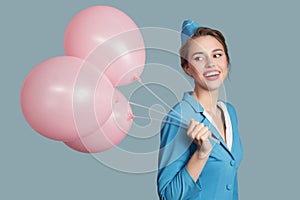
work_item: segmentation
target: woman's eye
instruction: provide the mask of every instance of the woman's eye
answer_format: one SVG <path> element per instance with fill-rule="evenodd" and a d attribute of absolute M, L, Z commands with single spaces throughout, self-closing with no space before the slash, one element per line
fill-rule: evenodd
<path fill-rule="evenodd" d="M 220 54 L 215 54 L 214 57 L 217 58 L 221 57 L 222 56 L 221 52 Z"/>
<path fill-rule="evenodd" d="M 195 57 L 194 60 L 199 61 L 203 61 L 205 59 L 203 57 L 197 56 L 199 57 Z"/>

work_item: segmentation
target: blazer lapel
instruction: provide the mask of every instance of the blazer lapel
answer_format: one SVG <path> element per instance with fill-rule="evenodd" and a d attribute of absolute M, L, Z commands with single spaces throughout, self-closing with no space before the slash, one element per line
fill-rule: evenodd
<path fill-rule="evenodd" d="M 223 146 L 223 147 L 230 155 L 233 159 L 235 158 L 232 152 L 232 151 L 229 150 L 225 142 L 218 132 L 216 128 L 214 126 L 203 114 L 204 113 L 201 113 L 203 117 L 203 120 L 200 122 L 202 123 L 206 126 L 208 127 L 211 132 L 213 136 L 213 137 L 217 138 L 220 142 L 220 145 Z M 231 146 L 234 147 L 234 146 L 235 145 Z"/>

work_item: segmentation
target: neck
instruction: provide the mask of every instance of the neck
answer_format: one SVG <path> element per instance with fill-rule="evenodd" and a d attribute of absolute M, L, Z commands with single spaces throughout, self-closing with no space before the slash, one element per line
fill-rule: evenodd
<path fill-rule="evenodd" d="M 217 108 L 218 94 L 218 90 L 210 91 L 202 89 L 198 89 L 196 86 L 195 88 L 192 96 L 202 105 L 205 111 L 209 113 L 209 114 L 213 116 L 214 115 L 217 113 Z"/>

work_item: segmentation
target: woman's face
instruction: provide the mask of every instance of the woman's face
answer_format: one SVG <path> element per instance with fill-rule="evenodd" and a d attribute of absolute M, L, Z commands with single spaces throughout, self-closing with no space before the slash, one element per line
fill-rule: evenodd
<path fill-rule="evenodd" d="M 211 36 L 201 36 L 201 37 L 194 39 L 191 43 L 188 50 L 188 64 L 184 68 L 185 72 L 190 75 L 194 79 L 195 83 L 195 87 L 199 87 L 203 89 L 211 91 L 216 90 L 221 86 L 227 75 L 228 71 L 228 63 L 226 55 L 224 49 L 222 45 L 218 40 Z"/>

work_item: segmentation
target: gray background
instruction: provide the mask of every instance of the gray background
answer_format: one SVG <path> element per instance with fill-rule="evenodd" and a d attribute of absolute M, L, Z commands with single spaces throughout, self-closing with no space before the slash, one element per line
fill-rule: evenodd
<path fill-rule="evenodd" d="M 34 132 L 26 122 L 21 112 L 19 100 L 20 90 L 25 77 L 34 66 L 46 59 L 63 54 L 63 34 L 68 23 L 77 12 L 92 5 L 108 5 L 118 8 L 129 15 L 139 27 L 161 27 L 179 30 L 183 19 L 190 18 L 208 26 L 221 29 L 227 38 L 232 62 L 231 78 L 226 83 L 227 100 L 233 103 L 238 111 L 240 131 L 244 146 L 245 154 L 239 173 L 241 199 L 297 199 L 300 164 L 297 145 L 300 138 L 298 121 L 299 105 L 299 37 L 300 33 L 298 4 L 291 0 L 283 1 L 191 1 L 144 1 L 85 1 L 63 0 L 41 1 L 34 0 L 18 1 L 1 2 L 1 85 L 1 141 L 0 150 L 1 154 L 0 175 L 0 199 L 70 199 L 74 200 L 89 199 L 158 199 L 156 191 L 156 172 L 136 174 L 122 172 L 109 168 L 90 155 L 76 152 L 59 142 L 47 139 Z M 179 61 L 174 55 L 168 64 L 179 69 Z M 149 52 L 146 59 L 151 59 L 151 52 Z M 131 144 L 139 146 L 139 142 Z"/>

